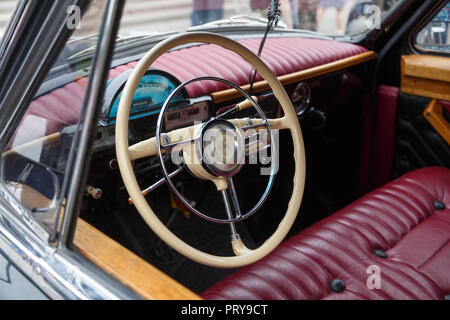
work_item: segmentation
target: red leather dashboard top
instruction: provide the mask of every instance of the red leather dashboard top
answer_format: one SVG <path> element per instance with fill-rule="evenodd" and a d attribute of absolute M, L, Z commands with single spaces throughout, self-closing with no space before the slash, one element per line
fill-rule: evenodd
<path fill-rule="evenodd" d="M 161 57 L 153 64 L 152 68 L 162 69 L 172 74 L 182 82 L 201 76 L 214 76 L 222 78 L 241 86 L 249 83 L 249 75 L 251 71 L 251 66 L 236 54 L 220 47 L 215 45 L 202 45 L 169 52 Z M 368 51 L 364 48 L 356 45 L 334 41 L 302 38 L 269 38 L 266 42 L 261 58 L 270 68 L 276 76 L 280 76 L 307 69 L 353 56 Z M 198 82 L 187 88 L 188 94 L 193 98 L 229 88 L 225 84 L 209 81 L 204 83 Z M 261 39 L 247 39 L 238 41 L 255 53 L 257 53 Z M 138 62 L 133 62 L 111 70 L 109 75 L 113 77 L 126 70 L 135 66 Z M 262 80 L 258 76 L 255 81 Z"/>
<path fill-rule="evenodd" d="M 357 45 L 328 40 L 321 40 L 317 39 L 285 37 L 286 38 L 268 38 L 262 54 L 262 58 L 275 74 L 279 76 L 311 68 L 353 56 L 368 51 L 364 48 Z M 201 45 L 172 51 L 165 54 L 151 66 L 169 72 L 183 82 L 199 76 L 217 76 L 233 82 L 239 85 L 249 84 L 250 65 L 235 54 L 215 45 Z M 61 127 L 76 123 L 82 104 L 87 82 L 87 78 L 82 78 L 44 95 L 33 101 L 26 114 L 37 116 L 46 120 L 46 135 L 57 132 Z M 193 83 L 186 88 L 190 97 L 197 97 L 228 88 L 223 84 L 209 81 Z M 137 61 L 136 61 L 110 69 L 109 78 L 114 77 L 136 65 Z M 238 41 L 256 53 L 260 43 L 260 39 L 247 39 Z M 33 138 L 31 132 L 29 139 L 23 136 L 21 140 L 29 140 Z"/>

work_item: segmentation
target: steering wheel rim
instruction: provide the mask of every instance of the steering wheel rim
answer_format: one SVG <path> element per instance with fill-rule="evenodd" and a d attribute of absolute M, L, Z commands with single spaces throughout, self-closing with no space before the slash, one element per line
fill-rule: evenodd
<path fill-rule="evenodd" d="M 138 63 L 131 74 L 123 90 L 117 113 L 116 124 L 116 153 L 120 171 L 126 188 L 136 208 L 149 227 L 166 243 L 181 254 L 201 264 L 222 268 L 232 268 L 241 267 L 255 262 L 261 259 L 276 248 L 283 240 L 292 226 L 299 211 L 305 183 L 305 154 L 302 133 L 294 108 L 285 90 L 277 78 L 261 59 L 244 46 L 228 38 L 216 34 L 204 32 L 196 32 L 177 35 L 161 42 L 150 50 Z M 237 256 L 218 256 L 206 253 L 191 246 L 171 232 L 160 220 L 151 208 L 142 193 L 133 171 L 128 140 L 128 126 L 130 110 L 134 94 L 141 79 L 150 66 L 162 55 L 173 48 L 190 43 L 200 43 L 217 45 L 233 52 L 252 65 L 262 78 L 267 81 L 284 112 L 284 117 L 277 119 L 277 128 L 290 130 L 294 148 L 295 171 L 293 181 L 293 189 L 286 213 L 275 231 L 261 246 L 254 250 L 247 249 L 239 239 L 231 243 Z"/>

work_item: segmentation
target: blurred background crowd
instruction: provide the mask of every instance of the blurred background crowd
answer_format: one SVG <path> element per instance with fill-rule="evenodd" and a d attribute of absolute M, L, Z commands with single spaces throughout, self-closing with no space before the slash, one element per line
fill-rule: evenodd
<path fill-rule="evenodd" d="M 356 0 L 280 0 L 280 7 L 282 14 L 282 18 L 288 28 L 299 29 L 304 29 L 326 33 L 344 33 L 344 10 L 349 9 Z M 192 24 L 193 26 L 224 18 L 224 0 L 193 0 Z M 242 7 L 242 12 L 247 12 L 264 17 L 267 13 L 267 9 L 271 0 L 249 0 L 249 8 Z M 326 11 L 328 16 L 324 18 Z"/>
<path fill-rule="evenodd" d="M 309 30 L 327 34 L 355 34 L 365 30 L 367 15 L 374 12 L 367 10 L 368 6 L 375 5 L 380 8 L 380 13 L 386 12 L 396 4 L 399 0 L 280 0 L 280 7 L 282 14 L 282 18 L 288 28 Z M 191 16 L 191 24 L 194 26 L 221 19 L 226 16 L 226 7 L 232 5 L 232 1 L 222 0 L 193 0 L 193 10 Z M 267 9 L 271 0 L 249 0 L 247 1 L 239 1 L 241 7 L 239 12 L 264 17 L 267 15 Z"/>
<path fill-rule="evenodd" d="M 267 9 L 271 0 L 127 0 L 125 5 L 121 31 L 130 32 L 140 31 L 145 32 L 165 32 L 172 31 L 181 32 L 185 31 L 190 27 L 239 15 L 244 15 L 263 18 L 267 18 Z M 358 34 L 366 29 L 367 14 L 364 12 L 368 5 L 378 5 L 383 13 L 402 0 L 279 0 L 282 17 L 281 25 L 285 25 L 290 28 L 314 31 L 330 35 L 343 34 Z M 18 0 L 0 0 L 0 34 L 3 30 Z M 81 31 L 89 32 L 89 24 L 84 24 Z M 93 0 L 101 6 L 105 0 Z"/>

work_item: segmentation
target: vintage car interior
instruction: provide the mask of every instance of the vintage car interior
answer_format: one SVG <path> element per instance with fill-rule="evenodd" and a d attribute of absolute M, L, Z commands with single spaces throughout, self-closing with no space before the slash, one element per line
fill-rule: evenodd
<path fill-rule="evenodd" d="M 82 59 L 93 55 L 88 46 L 74 54 L 66 47 L 62 54 L 76 66 L 76 79 L 66 76 L 65 66 L 52 69 L 21 118 L 2 152 L 2 183 L 35 221 L 33 229 L 51 243 L 57 240 L 70 204 L 64 197 L 71 185 L 62 183 L 78 144 L 73 141 L 90 141 L 92 147 L 85 164 L 85 188 L 80 199 L 69 248 L 145 299 L 450 299 L 450 124 L 450 51 L 417 45 L 416 39 L 435 16 L 449 6 L 448 1 L 398 1 L 383 21 L 383 28 L 359 35 L 334 37 L 276 27 L 267 32 L 265 25 L 246 29 L 211 25 L 190 31 L 159 36 L 116 43 L 106 77 L 104 93 L 91 141 L 81 134 L 84 125 L 79 120 L 89 83 Z M 244 154 L 242 161 L 224 165 L 187 161 L 205 154 L 208 147 L 218 148 L 218 144 Z M 371 276 L 378 271 L 381 280 L 373 282 Z M 226 135 L 231 133 L 232 145 L 227 145 Z M 209 132 L 214 135 L 211 143 L 205 140 Z"/>

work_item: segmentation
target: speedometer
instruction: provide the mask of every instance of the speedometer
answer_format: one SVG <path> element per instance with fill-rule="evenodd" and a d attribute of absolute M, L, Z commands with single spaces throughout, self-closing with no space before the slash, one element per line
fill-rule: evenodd
<path fill-rule="evenodd" d="M 144 75 L 139 83 L 132 102 L 130 113 L 130 119 L 135 119 L 159 113 L 160 109 L 170 94 L 180 84 L 179 81 L 169 74 L 163 71 L 151 69 Z M 109 81 L 107 87 L 105 95 L 105 101 L 102 112 L 101 121 L 107 124 L 114 124 L 116 118 L 122 92 L 126 82 L 132 71 L 127 69 L 127 71 Z M 172 98 L 171 104 L 176 104 L 184 101 L 187 97 L 187 93 L 184 90 Z"/>

